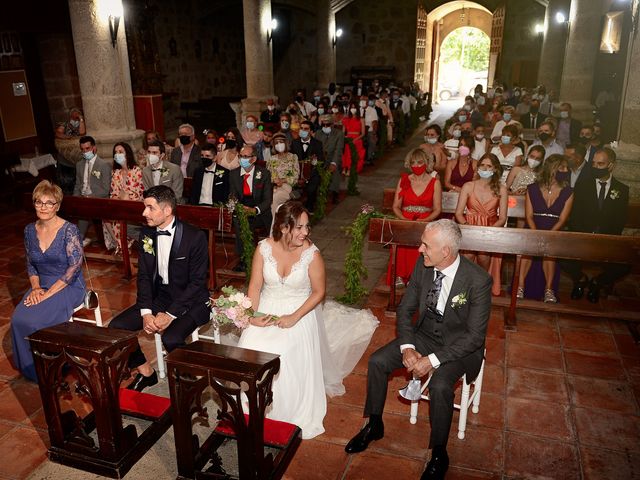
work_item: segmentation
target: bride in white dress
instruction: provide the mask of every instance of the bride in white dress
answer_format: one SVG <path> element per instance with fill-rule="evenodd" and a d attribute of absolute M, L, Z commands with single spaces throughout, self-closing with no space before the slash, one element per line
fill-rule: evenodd
<path fill-rule="evenodd" d="M 309 217 L 301 202 L 287 200 L 276 212 L 272 237 L 261 241 L 254 254 L 248 294 L 253 305 L 258 305 L 257 311 L 268 315 L 252 319 L 251 325 L 242 332 L 238 347 L 272 353 L 280 355 L 280 370 L 272 383 L 273 401 L 266 411 L 267 417 L 297 425 L 302 429 L 302 439 L 309 439 L 324 433 L 323 420 L 327 409 L 326 395 L 333 396 L 345 394 L 342 378 L 350 373 L 364 352 L 378 323 L 376 317 L 368 310 L 357 310 L 329 301 L 322 305 L 325 294 L 325 267 L 320 251 L 309 239 Z"/>

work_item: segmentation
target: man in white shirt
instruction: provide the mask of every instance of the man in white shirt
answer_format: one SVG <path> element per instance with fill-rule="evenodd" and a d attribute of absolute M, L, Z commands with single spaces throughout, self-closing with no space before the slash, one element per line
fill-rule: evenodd
<path fill-rule="evenodd" d="M 303 91 L 297 91 L 294 99 L 297 109 L 304 118 L 308 120 L 311 116 L 317 109 L 313 104 L 305 100 Z"/>
<path fill-rule="evenodd" d="M 208 144 L 202 147 L 202 160 L 205 165 L 196 171 L 194 174 L 189 201 L 191 205 L 212 206 L 219 203 L 226 203 L 229 195 L 229 170 L 219 165 L 215 162 L 216 152 L 216 145 Z"/>
<path fill-rule="evenodd" d="M 378 137 L 377 132 L 378 132 L 379 118 L 377 111 L 375 107 L 376 101 L 376 96 L 372 93 L 366 99 L 367 103 L 364 114 L 365 126 L 367 136 L 366 151 L 366 158 L 365 160 L 368 165 L 373 165 L 373 161 L 375 156 Z"/>
<path fill-rule="evenodd" d="M 570 171 L 571 174 L 570 183 L 571 188 L 574 188 L 576 184 L 580 179 L 586 176 L 582 173 L 588 171 L 589 167 L 586 162 L 585 157 L 586 147 L 581 144 L 570 144 L 565 149 L 564 154 L 567 158 Z"/>
<path fill-rule="evenodd" d="M 553 122 L 545 120 L 538 128 L 537 137 L 534 141 L 531 146 L 540 145 L 545 148 L 545 161 L 551 154 L 564 154 L 564 148 L 556 141 L 555 136 L 556 130 Z"/>
<path fill-rule="evenodd" d="M 143 187 L 147 190 L 154 186 L 163 185 L 170 187 L 175 194 L 179 203 L 183 202 L 182 196 L 184 185 L 184 179 L 180 167 L 170 162 L 166 162 L 165 147 L 163 143 L 159 141 L 154 141 L 148 144 L 147 153 L 147 166 L 143 168 L 142 175 Z"/>

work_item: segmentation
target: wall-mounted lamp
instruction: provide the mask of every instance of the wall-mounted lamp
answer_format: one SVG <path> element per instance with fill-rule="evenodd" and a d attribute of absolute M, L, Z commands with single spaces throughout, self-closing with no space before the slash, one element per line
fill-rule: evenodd
<path fill-rule="evenodd" d="M 337 41 L 343 34 L 343 30 L 340 28 L 338 28 L 335 33 L 333 40 L 333 47 L 335 48 L 336 44 L 337 46 Z"/>
<path fill-rule="evenodd" d="M 115 48 L 117 43 L 117 37 L 120 20 L 121 16 L 109 15 L 109 27 L 111 38 L 113 48 Z"/>
<path fill-rule="evenodd" d="M 278 23 L 277 19 L 273 18 L 270 23 L 269 28 L 267 34 L 267 42 L 269 43 L 272 41 L 273 37 L 273 33 L 276 29 L 277 31 Z"/>
<path fill-rule="evenodd" d="M 605 14 L 605 21 L 602 33 L 600 47 L 600 52 L 614 54 L 620 51 L 620 47 L 622 30 L 624 15 L 624 11 L 618 11 L 616 12 L 609 12 Z"/>
<path fill-rule="evenodd" d="M 560 11 L 556 13 L 555 18 L 556 22 L 560 24 L 564 23 L 567 21 L 566 16 L 563 12 Z"/>
<path fill-rule="evenodd" d="M 539 23 L 535 25 L 534 29 L 535 33 L 539 35 L 544 33 L 545 30 L 544 25 L 544 24 Z"/>

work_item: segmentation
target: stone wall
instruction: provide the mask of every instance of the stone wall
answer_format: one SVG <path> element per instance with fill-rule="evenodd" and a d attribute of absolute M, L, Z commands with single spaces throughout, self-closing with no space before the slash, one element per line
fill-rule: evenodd
<path fill-rule="evenodd" d="M 381 0 L 371 3 L 357 0 L 338 12 L 336 16 L 336 26 L 343 29 L 344 33 L 337 46 L 337 83 L 351 84 L 351 66 L 394 66 L 396 70 L 396 83 L 413 82 L 414 77 L 417 21 L 417 0 Z"/>
<path fill-rule="evenodd" d="M 70 31 L 63 33 L 40 33 L 37 38 L 37 44 L 40 57 L 44 82 L 50 113 L 53 123 L 60 122 L 68 120 L 68 113 L 70 108 L 74 107 L 83 108 L 72 36 Z M 50 54 L 56 52 L 55 56 Z"/>

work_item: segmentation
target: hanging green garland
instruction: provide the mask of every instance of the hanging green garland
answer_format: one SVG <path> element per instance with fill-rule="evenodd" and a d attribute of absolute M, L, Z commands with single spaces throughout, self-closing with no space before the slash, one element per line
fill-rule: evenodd
<path fill-rule="evenodd" d="M 317 193 L 315 207 L 313 217 L 313 222 L 316 223 L 321 220 L 325 215 L 328 198 L 328 191 L 332 176 L 332 172 L 325 168 L 318 161 L 314 167 L 320 178 L 320 184 Z"/>
<path fill-rule="evenodd" d="M 241 260 L 245 266 L 247 283 L 250 279 L 252 262 L 255 247 L 254 244 L 253 234 L 249 222 L 249 216 L 253 214 L 246 212 L 244 206 L 236 199 L 231 197 L 226 205 L 226 206 L 233 214 L 237 220 L 238 230 L 235 235 L 239 235 L 242 245 L 242 249 Z"/>
<path fill-rule="evenodd" d="M 349 305 L 357 304 L 368 291 L 362 286 L 362 279 L 367 277 L 367 270 L 362 259 L 362 253 L 364 246 L 364 241 L 368 228 L 370 219 L 384 217 L 385 215 L 377 211 L 370 205 L 363 205 L 360 211 L 351 225 L 344 229 L 347 236 L 351 238 L 350 246 L 345 257 L 344 268 L 345 279 L 344 288 L 345 294 L 335 298 L 338 302 Z"/>
<path fill-rule="evenodd" d="M 357 173 L 358 159 L 359 161 L 358 153 L 352 138 L 346 137 L 345 142 L 350 150 L 351 154 L 351 165 L 349 175 L 348 185 L 347 190 L 347 194 L 352 196 L 359 195 L 359 191 L 357 189 L 358 174 Z"/>

